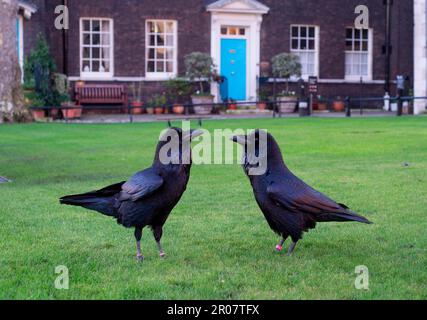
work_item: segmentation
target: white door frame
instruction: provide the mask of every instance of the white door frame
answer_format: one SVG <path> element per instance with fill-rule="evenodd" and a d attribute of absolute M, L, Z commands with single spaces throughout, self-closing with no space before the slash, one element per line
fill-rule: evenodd
<path fill-rule="evenodd" d="M 21 74 L 22 80 L 23 82 L 23 78 L 24 56 L 24 19 L 22 15 L 18 15 L 17 20 L 19 30 L 18 49 L 19 54 L 18 57 L 18 62 L 21 69 Z"/>
<path fill-rule="evenodd" d="M 221 40 L 223 37 L 221 34 L 221 26 L 232 26 L 241 27 L 246 29 L 247 49 L 247 57 L 246 61 L 247 65 L 247 100 L 256 101 L 257 95 L 257 79 L 260 72 L 259 68 L 260 60 L 260 32 L 262 20 L 262 13 L 244 13 L 212 12 L 211 17 L 211 55 L 217 68 L 219 69 L 221 65 Z M 216 102 L 220 101 L 219 87 L 217 83 L 211 83 L 211 92 L 215 97 Z"/>
<path fill-rule="evenodd" d="M 423 97 L 427 95 L 427 23 L 427 6 L 425 0 L 415 0 L 414 3 L 414 96 Z M 426 100 L 414 100 L 414 113 L 417 114 L 424 112 L 426 105 Z"/>

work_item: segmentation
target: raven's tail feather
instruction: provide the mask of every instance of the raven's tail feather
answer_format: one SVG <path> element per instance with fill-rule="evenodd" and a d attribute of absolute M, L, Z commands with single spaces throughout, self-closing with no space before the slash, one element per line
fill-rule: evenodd
<path fill-rule="evenodd" d="M 345 213 L 335 213 L 331 216 L 338 219 L 332 220 L 335 221 L 348 222 L 353 221 L 368 224 L 372 224 L 372 222 L 368 220 L 368 219 L 349 210 Z"/>
<path fill-rule="evenodd" d="M 90 192 L 82 194 L 64 196 L 59 199 L 60 203 L 63 204 L 83 207 L 92 210 L 97 211 L 105 215 L 114 217 L 117 213 L 115 205 L 116 203 L 116 198 L 115 196 L 119 193 L 124 182 L 109 186 L 100 190 Z"/>

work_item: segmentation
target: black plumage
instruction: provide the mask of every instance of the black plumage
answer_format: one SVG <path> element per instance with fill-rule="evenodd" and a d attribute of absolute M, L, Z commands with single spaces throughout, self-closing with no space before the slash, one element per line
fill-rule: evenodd
<path fill-rule="evenodd" d="M 244 160 L 243 166 L 252 186 L 255 198 L 271 229 L 282 237 L 281 242 L 275 247 L 278 251 L 282 250 L 283 243 L 289 236 L 293 240 L 288 252 L 288 256 L 292 253 L 296 244 L 302 237 L 303 233 L 315 227 L 317 222 L 325 222 L 338 221 L 342 222 L 355 221 L 370 224 L 370 221 L 350 210 L 346 205 L 336 202 L 308 185 L 292 173 L 285 164 L 279 147 L 272 135 L 261 130 L 255 130 L 248 136 L 233 136 L 231 140 L 244 146 Z M 251 162 L 255 157 L 259 158 L 266 157 L 266 169 L 262 175 L 250 175 L 250 168 L 255 168 L 259 165 Z M 266 136 L 264 140 L 259 137 Z"/>
<path fill-rule="evenodd" d="M 163 232 L 162 228 L 172 210 L 179 201 L 185 190 L 189 180 L 191 164 L 191 152 L 189 146 L 190 140 L 204 132 L 200 130 L 193 130 L 185 132 L 178 128 L 170 128 L 158 143 L 152 166 L 135 174 L 126 182 L 117 183 L 99 190 L 82 194 L 66 196 L 59 199 L 62 204 L 84 207 L 115 218 L 118 223 L 128 228 L 135 227 L 135 236 L 137 243 L 137 259 L 143 260 L 140 245 L 142 230 L 146 225 L 151 227 L 160 252 L 160 257 L 165 256 L 160 242 Z M 174 132 L 180 147 L 176 152 L 166 148 L 166 144 L 170 144 Z M 170 159 L 174 159 L 172 163 L 164 164 L 159 157 L 163 146 Z M 189 148 L 183 147 L 185 142 Z"/>

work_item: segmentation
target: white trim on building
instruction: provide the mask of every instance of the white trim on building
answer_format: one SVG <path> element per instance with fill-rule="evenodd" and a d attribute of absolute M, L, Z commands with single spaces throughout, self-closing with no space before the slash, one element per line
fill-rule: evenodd
<path fill-rule="evenodd" d="M 427 6 L 425 0 L 414 0 L 414 97 L 427 97 L 427 22 Z M 419 114 L 425 111 L 427 102 L 426 100 L 415 100 L 414 105 L 414 114 Z"/>
<path fill-rule="evenodd" d="M 217 67 L 221 67 L 221 39 L 225 36 L 221 34 L 221 27 L 227 27 L 234 26 L 246 29 L 245 36 L 247 40 L 247 82 L 246 86 L 247 90 L 247 95 L 246 100 L 256 101 L 257 97 L 257 79 L 259 76 L 260 70 L 259 66 L 260 62 L 260 35 L 262 19 L 262 15 L 268 13 L 269 8 L 258 2 L 253 0 L 220 0 L 208 6 L 206 11 L 211 12 L 211 53 L 214 63 Z M 220 101 L 219 87 L 216 83 L 211 85 L 211 92 L 215 97 L 215 101 Z"/>
<path fill-rule="evenodd" d="M 145 23 L 145 37 L 146 41 L 145 46 L 145 72 L 146 78 L 159 81 L 164 81 L 176 77 L 178 73 L 178 23 L 176 20 L 162 19 L 148 19 Z M 159 23 L 163 24 L 163 30 L 155 25 L 155 29 L 152 33 L 148 25 L 151 23 Z M 163 71 L 157 71 L 158 65 L 160 63 Z M 168 72 L 168 64 L 172 63 L 172 69 Z M 158 44 L 159 39 L 163 39 L 163 44 Z M 169 23 L 173 30 L 167 30 Z M 150 58 L 150 52 L 154 54 Z M 154 40 L 154 44 L 149 42 Z M 172 57 L 169 56 L 172 51 Z M 163 56 L 159 56 L 161 52 Z"/>
<path fill-rule="evenodd" d="M 23 11 L 23 15 L 26 19 L 30 19 L 32 14 L 33 14 L 37 11 L 37 7 L 23 1 L 18 1 L 18 8 Z"/>
<path fill-rule="evenodd" d="M 20 14 L 17 19 L 17 30 L 19 38 L 17 39 L 18 53 L 18 59 L 19 65 L 21 69 L 22 79 L 23 81 L 24 61 L 24 17 Z"/>
<path fill-rule="evenodd" d="M 310 76 L 319 76 L 319 52 L 320 30 L 319 26 L 313 25 L 291 24 L 290 27 L 290 52 L 300 57 L 300 61 L 302 65 L 302 72 L 301 79 L 302 77 L 306 82 Z M 293 33 L 296 28 L 298 34 L 294 35 Z M 310 34 L 312 30 L 314 34 Z M 303 31 L 307 33 L 303 34 Z M 311 69 L 311 71 L 307 69 Z"/>
<path fill-rule="evenodd" d="M 114 22 L 112 18 L 98 17 L 80 17 L 80 28 L 79 32 L 80 36 L 80 40 L 79 44 L 80 50 L 80 74 L 82 79 L 87 80 L 101 80 L 106 79 L 111 80 L 114 74 Z M 92 27 L 94 22 L 99 22 L 99 31 L 95 31 Z M 103 30 L 104 23 L 108 23 L 108 31 Z M 84 26 L 85 22 L 89 22 L 89 29 L 86 30 Z M 85 35 L 89 36 L 89 43 L 85 43 Z M 103 39 L 108 39 L 107 44 L 102 44 Z M 89 53 L 89 57 L 85 57 L 85 49 Z M 98 41 L 93 41 L 94 36 L 97 36 Z M 97 57 L 92 56 L 96 49 Z M 108 53 L 103 51 L 108 48 Z M 108 38 L 104 38 L 104 36 L 108 36 Z M 98 43 L 94 44 L 94 42 L 100 42 Z M 96 69 L 94 63 L 96 63 Z M 109 69 L 106 72 L 105 69 Z"/>
<path fill-rule="evenodd" d="M 363 81 L 371 81 L 373 78 L 373 35 L 374 33 L 372 28 L 359 30 L 359 38 L 355 37 L 356 32 L 356 28 L 350 27 L 345 30 L 352 30 L 352 37 L 346 38 L 346 42 L 351 40 L 352 44 L 352 50 L 345 50 L 345 59 L 346 63 L 345 70 L 345 80 L 355 80 L 360 82 L 361 77 Z M 359 69 L 359 73 L 352 68 L 356 65 L 356 70 Z M 366 29 L 366 37 L 363 35 Z M 350 70 L 347 68 L 350 67 Z"/>

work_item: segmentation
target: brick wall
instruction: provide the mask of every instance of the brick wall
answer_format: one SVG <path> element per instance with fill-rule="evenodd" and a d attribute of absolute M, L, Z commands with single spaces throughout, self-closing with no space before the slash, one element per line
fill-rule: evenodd
<path fill-rule="evenodd" d="M 79 18 L 84 17 L 105 17 L 114 19 L 114 46 L 115 76 L 124 77 L 145 76 L 145 20 L 151 18 L 178 20 L 178 62 L 179 74 L 183 73 L 183 57 L 190 52 L 197 51 L 210 52 L 210 14 L 205 11 L 205 0 L 103 0 L 77 1 L 69 0 L 70 16 L 68 71 L 70 76 L 79 76 Z M 385 36 L 385 8 L 382 0 L 308 0 L 300 1 L 278 0 L 262 0 L 271 10 L 264 18 L 261 30 L 261 61 L 270 61 L 272 56 L 281 52 L 290 52 L 290 24 L 307 24 L 320 26 L 319 76 L 323 79 L 343 79 L 345 70 L 345 28 L 354 24 L 354 9 L 357 5 L 364 4 L 370 8 L 370 26 L 374 31 L 373 76 L 374 80 L 384 80 L 385 72 L 385 57 L 382 52 Z M 413 70 L 413 0 L 394 1 L 392 16 L 392 80 L 398 74 L 408 75 L 412 80 Z M 59 68 L 62 69 L 62 32 L 53 28 L 54 17 L 53 12 L 55 6 L 62 2 L 58 0 L 37 0 L 37 4 L 44 9 L 45 15 L 41 19 L 41 9 L 29 23 L 41 30 L 45 29 Z M 359 92 L 360 85 L 348 84 L 343 85 L 321 84 L 324 94 L 334 94 L 338 89 L 343 90 L 342 95 Z M 147 92 L 162 91 L 162 83 L 148 81 L 145 85 Z M 367 91 L 382 95 L 382 85 L 375 84 Z M 26 45 L 31 46 L 33 42 L 29 41 Z"/>
<path fill-rule="evenodd" d="M 385 8 L 383 1 L 371 0 L 320 0 L 289 1 L 264 0 L 263 3 L 270 7 L 270 13 L 264 18 L 262 27 L 261 56 L 261 61 L 270 61 L 272 56 L 281 52 L 290 52 L 290 24 L 303 24 L 316 25 L 320 27 L 319 77 L 325 79 L 343 79 L 345 72 L 345 28 L 354 25 L 355 16 L 354 11 L 355 7 L 360 4 L 367 5 L 370 11 L 370 28 L 373 28 L 373 80 L 384 80 L 385 74 L 385 57 L 382 52 L 382 47 L 385 41 Z M 399 74 L 404 74 L 413 77 L 413 0 L 395 1 L 392 10 L 392 43 L 393 47 L 392 62 L 392 80 Z"/>
<path fill-rule="evenodd" d="M 179 55 L 178 64 L 179 72 L 183 73 L 183 57 L 190 52 L 197 51 L 210 52 L 210 15 L 206 13 L 201 0 L 164 0 L 160 1 L 146 0 L 142 1 L 134 0 L 95 0 L 88 2 L 70 1 L 69 62 L 69 76 L 80 76 L 79 63 L 79 18 L 84 17 L 104 17 L 114 19 L 114 40 L 115 76 L 145 76 L 145 19 L 172 19 L 178 21 L 178 49 Z"/>

